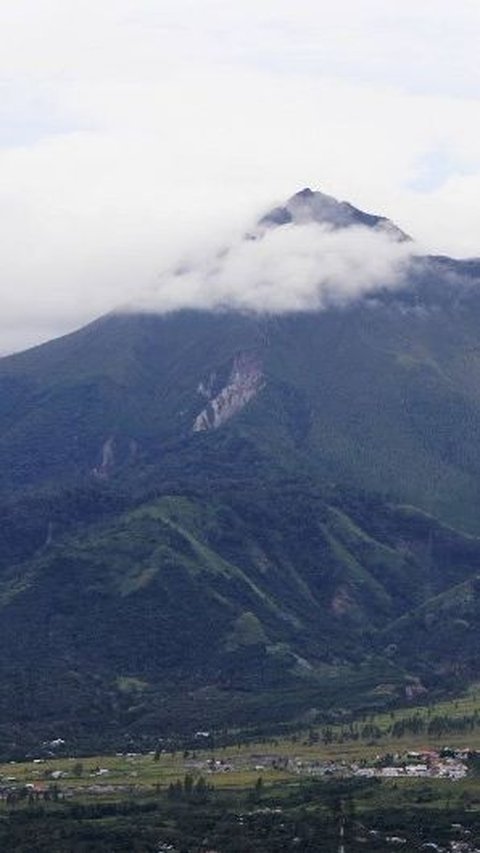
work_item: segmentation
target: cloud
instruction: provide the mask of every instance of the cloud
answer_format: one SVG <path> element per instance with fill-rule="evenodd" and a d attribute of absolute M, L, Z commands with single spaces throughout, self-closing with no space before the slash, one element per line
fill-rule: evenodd
<path fill-rule="evenodd" d="M 454 10 L 446 0 L 386 4 L 376 0 L 338 0 L 336 4 L 317 2 L 201 0 L 102 0 L 18 0 L 0 5 L 0 215 L 3 229 L 0 250 L 0 352 L 20 348 L 73 328 L 153 287 L 159 273 L 192 246 L 207 255 L 271 207 L 307 184 L 347 200 L 359 207 L 391 217 L 427 250 L 463 255 L 480 255 L 478 229 L 480 174 L 480 69 L 475 60 L 480 28 L 478 2 L 459 0 Z M 443 162 L 431 153 L 442 151 Z"/>
<path fill-rule="evenodd" d="M 258 312 L 277 313 L 323 309 L 332 305 L 341 305 L 382 288 L 394 288 L 400 284 L 414 252 L 413 244 L 408 241 L 400 241 L 384 231 L 358 225 L 333 229 L 323 224 L 312 222 L 303 224 L 288 224 L 268 229 L 238 240 L 229 249 L 218 252 L 209 257 L 190 257 L 179 270 L 164 273 L 156 286 L 124 309 L 165 312 L 185 307 L 203 309 L 229 308 Z"/>

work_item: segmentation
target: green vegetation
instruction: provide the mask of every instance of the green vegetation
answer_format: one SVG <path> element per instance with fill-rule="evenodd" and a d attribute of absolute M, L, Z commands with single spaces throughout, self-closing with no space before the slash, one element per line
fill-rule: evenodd
<path fill-rule="evenodd" d="M 205 732 L 190 748 L 159 745 L 149 752 L 71 758 L 53 757 L 0 765 L 0 841 L 1 849 L 44 853 L 121 851 L 199 853 L 214 849 L 222 853 L 276 853 L 293 849 L 309 852 L 335 850 L 342 830 L 348 851 L 397 849 L 392 838 L 405 838 L 402 849 L 419 852 L 424 844 L 448 845 L 455 841 L 470 845 L 460 849 L 472 852 L 479 843 L 480 789 L 477 761 L 469 761 L 470 775 L 458 781 L 438 778 L 371 779 L 348 777 L 348 763 L 386 765 L 395 752 L 456 745 L 480 748 L 480 698 L 474 688 L 467 694 L 452 700 L 384 714 L 367 715 L 320 730 L 311 728 L 286 736 L 249 743 L 215 744 Z M 338 768 L 333 778 L 316 779 L 309 776 L 309 762 L 334 762 Z M 427 729 L 433 720 L 443 720 L 443 731 Z M 68 750 L 68 745 L 57 744 L 55 750 Z M 208 748 L 200 748 L 204 740 L 209 741 Z"/>
<path fill-rule="evenodd" d="M 475 646 L 480 616 L 476 609 L 476 573 L 480 558 L 478 541 L 442 526 L 427 516 L 341 491 L 323 493 L 304 480 L 287 479 L 265 482 L 260 495 L 250 481 L 217 488 L 215 497 L 161 495 L 59 537 L 30 558 L 4 570 L 2 584 L 0 639 L 10 653 L 0 661 L 0 755 L 15 757 L 60 734 L 81 749 L 122 748 L 125 736 L 154 738 L 175 733 L 187 736 L 197 729 L 258 728 L 303 721 L 328 725 L 340 708 L 346 713 L 396 707 L 408 696 L 434 696 L 446 686 L 442 673 L 447 667 L 449 690 L 457 690 L 478 673 Z M 431 615 L 436 603 L 449 593 L 453 577 L 470 590 L 468 625 L 462 627 L 462 645 L 452 645 L 451 632 L 463 614 L 458 604 L 437 629 L 434 619 L 414 629 L 421 600 Z M 420 655 L 410 650 L 430 626 L 431 645 L 424 641 Z"/>
<path fill-rule="evenodd" d="M 480 449 L 480 364 L 476 355 L 480 306 L 472 280 L 478 267 L 428 258 L 403 289 L 345 309 L 273 318 L 234 313 L 184 311 L 165 316 L 108 316 L 64 339 L 0 361 L 0 638 L 5 653 L 0 660 L 0 756 L 6 759 L 33 755 L 42 742 L 64 737 L 77 754 L 154 747 L 160 738 L 187 740 L 199 729 L 227 738 L 234 729 L 251 738 L 310 726 L 320 730 L 369 714 L 394 712 L 408 700 L 414 703 L 455 694 L 480 677 L 477 649 L 480 624 Z M 255 399 L 217 430 L 193 432 L 194 419 L 229 380 L 240 355 L 256 365 L 264 383 Z"/>
<path fill-rule="evenodd" d="M 40 853 L 101 853 L 105 851 L 177 851 L 181 853 L 202 853 L 214 849 L 222 853 L 277 853 L 293 849 L 311 853 L 336 849 L 342 832 L 348 851 L 372 850 L 387 851 L 398 848 L 394 838 L 405 838 L 401 849 L 418 852 L 426 844 L 448 845 L 455 841 L 465 843 L 461 850 L 472 851 L 479 842 L 480 787 L 475 779 L 452 783 L 435 780 L 384 781 L 359 779 L 336 779 L 328 781 L 300 780 L 290 783 L 264 780 L 263 775 L 247 779 L 235 786 L 214 785 L 203 776 L 186 774 L 174 782 L 147 787 L 105 785 L 105 793 L 93 792 L 94 785 L 83 785 L 83 777 L 75 779 L 75 794 L 71 793 L 70 780 L 52 784 L 42 790 L 38 785 L 21 790 L 17 796 L 0 803 L 0 841 L 2 849 Z"/>

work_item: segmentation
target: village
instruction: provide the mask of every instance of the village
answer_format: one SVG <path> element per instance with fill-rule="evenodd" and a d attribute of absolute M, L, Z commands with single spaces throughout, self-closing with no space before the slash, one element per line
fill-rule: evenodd
<path fill-rule="evenodd" d="M 253 770 L 260 775 L 266 771 L 282 771 L 300 776 L 315 777 L 347 777 L 351 776 L 367 778 L 442 778 L 452 780 L 459 780 L 465 778 L 468 772 L 468 763 L 476 756 L 480 755 L 477 751 L 466 748 L 452 749 L 445 747 L 440 750 L 430 749 L 400 753 L 378 755 L 372 760 L 361 759 L 349 762 L 345 760 L 324 760 L 313 756 L 301 757 L 283 756 L 271 753 L 233 756 L 226 758 L 200 760 L 194 757 L 185 760 L 185 766 L 191 772 L 195 771 L 210 774 L 217 774 Z"/>
<path fill-rule="evenodd" d="M 313 747 L 285 741 L 268 750 L 238 745 L 215 750 L 202 748 L 179 751 L 160 749 L 141 752 L 127 752 L 102 757 L 54 756 L 54 751 L 69 748 L 64 740 L 59 738 L 41 745 L 48 755 L 32 758 L 30 762 L 9 762 L 0 768 L 0 801 L 7 810 L 49 803 L 73 807 L 79 803 L 138 802 L 162 794 L 181 802 L 190 796 L 195 804 L 195 790 L 205 792 L 206 802 L 213 791 L 244 790 L 246 797 L 244 807 L 235 812 L 239 830 L 246 831 L 250 825 L 287 826 L 288 816 L 284 801 L 269 802 L 268 791 L 275 790 L 276 783 L 301 783 L 307 780 L 336 783 L 352 779 L 385 781 L 389 788 L 396 787 L 396 780 L 436 780 L 455 784 L 475 774 L 480 755 L 480 750 L 464 747 L 421 748 L 371 754 L 367 757 L 326 757 Z M 387 850 L 412 849 L 405 827 L 394 832 L 379 827 L 375 820 L 356 820 L 353 838 L 355 843 Z M 414 849 L 436 853 L 479 853 L 471 828 L 466 824 L 452 822 L 447 832 L 450 838 L 440 843 L 434 832 L 418 842 Z M 157 849 L 176 853 L 177 848 L 168 841 Z M 200 742 L 208 740 L 206 736 L 194 738 Z"/>
<path fill-rule="evenodd" d="M 116 766 L 96 764 L 90 760 L 71 757 L 67 759 L 34 759 L 28 771 L 20 764 L 10 763 L 7 771 L 0 775 L 0 800 L 11 802 L 21 797 L 31 800 L 69 798 L 80 793 L 94 795 L 145 792 L 152 787 L 156 789 L 188 773 L 193 777 L 217 777 L 221 786 L 220 777 L 225 776 L 249 775 L 253 780 L 262 777 L 274 782 L 276 777 L 323 778 L 346 778 L 353 777 L 369 779 L 423 778 L 456 781 L 466 777 L 473 762 L 480 758 L 480 751 L 464 748 L 444 747 L 440 749 L 428 748 L 401 752 L 378 754 L 370 758 L 350 760 L 343 758 L 327 759 L 316 755 L 313 750 L 307 755 L 282 754 L 277 752 L 254 752 L 229 750 L 223 751 L 221 757 L 204 751 L 185 751 L 165 777 L 163 764 L 171 760 L 168 751 L 157 752 L 116 754 Z"/>

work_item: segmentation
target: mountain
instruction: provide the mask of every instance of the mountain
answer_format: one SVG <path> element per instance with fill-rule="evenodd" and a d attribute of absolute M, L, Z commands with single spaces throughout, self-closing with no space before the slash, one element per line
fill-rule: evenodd
<path fill-rule="evenodd" d="M 290 224 L 315 223 L 323 224 L 335 229 L 349 227 L 353 225 L 364 226 L 386 233 L 401 241 L 410 239 L 407 235 L 386 217 L 369 214 L 355 207 L 347 202 L 340 202 L 336 199 L 321 192 L 314 192 L 309 188 L 305 188 L 289 199 L 284 206 L 276 207 L 260 219 L 259 226 L 268 227 Z"/>
<path fill-rule="evenodd" d="M 414 255 L 401 282 L 323 310 L 272 315 L 228 310 L 181 310 L 165 314 L 113 313 L 63 338 L 0 360 L 0 638 L 6 653 L 0 663 L 0 747 L 7 753 L 14 743 L 35 745 L 44 733 L 62 730 L 87 744 L 117 742 L 124 732 L 152 734 L 203 727 L 270 724 L 339 708 L 364 707 L 397 701 L 417 691 L 453 688 L 479 675 L 474 649 L 479 636 L 480 498 L 480 262 Z M 304 190 L 258 222 L 254 235 L 312 221 L 332 229 L 369 228 L 401 243 L 410 239 L 394 224 L 319 193 Z"/>

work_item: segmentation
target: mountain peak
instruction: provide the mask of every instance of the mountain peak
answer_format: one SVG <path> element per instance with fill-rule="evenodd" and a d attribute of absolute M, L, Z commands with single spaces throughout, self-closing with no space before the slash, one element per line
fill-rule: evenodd
<path fill-rule="evenodd" d="M 385 217 L 367 213 L 344 201 L 340 201 L 335 198 L 320 191 L 314 191 L 307 187 L 290 197 L 284 205 L 274 208 L 260 220 L 260 226 L 273 227 L 288 224 L 304 224 L 313 222 L 325 225 L 335 229 L 359 225 L 387 232 L 394 238 L 402 241 L 410 239 L 406 234 L 393 223 Z"/>
<path fill-rule="evenodd" d="M 293 199 L 295 198 L 307 200 L 312 198 L 315 194 L 320 195 L 325 195 L 319 191 L 313 192 L 308 186 L 302 190 L 296 193 L 292 198 Z"/>

